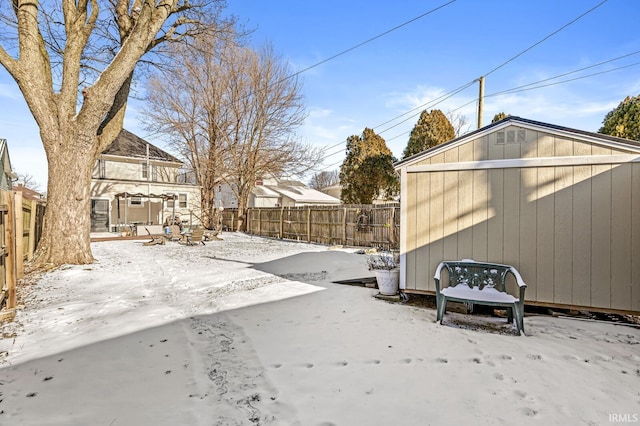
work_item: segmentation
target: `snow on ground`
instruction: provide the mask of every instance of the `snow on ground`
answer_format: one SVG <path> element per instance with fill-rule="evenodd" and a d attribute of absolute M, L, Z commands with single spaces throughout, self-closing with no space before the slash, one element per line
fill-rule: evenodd
<path fill-rule="evenodd" d="M 513 328 L 500 319 L 448 313 L 443 325 L 436 324 L 433 308 L 389 303 L 374 298 L 374 289 L 335 284 L 331 281 L 369 277 L 364 256 L 319 245 L 274 240 L 227 232 L 223 241 L 208 242 L 206 246 L 186 247 L 175 243 L 146 247 L 139 241 L 113 241 L 92 243 L 95 264 L 64 267 L 43 276 L 30 292 L 13 323 L 4 325 L 0 342 L 0 425 L 442 425 L 463 423 L 564 425 L 573 424 L 602 425 L 640 417 L 640 330 L 628 326 L 531 315 L 525 317 L 526 336 L 513 336 Z"/>

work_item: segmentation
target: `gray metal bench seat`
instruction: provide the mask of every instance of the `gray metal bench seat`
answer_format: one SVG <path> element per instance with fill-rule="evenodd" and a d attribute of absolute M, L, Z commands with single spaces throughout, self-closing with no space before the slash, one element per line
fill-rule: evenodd
<path fill-rule="evenodd" d="M 507 265 L 473 261 L 468 258 L 461 261 L 444 261 L 438 265 L 434 278 L 436 287 L 437 319 L 441 323 L 446 310 L 447 301 L 452 301 L 502 307 L 507 309 L 509 322 L 513 322 L 515 316 L 515 325 L 519 334 L 524 331 L 523 319 L 524 315 L 524 297 L 526 286 L 519 273 L 514 267 Z M 506 289 L 506 279 L 509 274 L 513 275 L 519 289 L 518 297 L 509 294 Z M 448 273 L 448 284 L 445 288 L 441 286 L 441 273 L 444 268 Z"/>

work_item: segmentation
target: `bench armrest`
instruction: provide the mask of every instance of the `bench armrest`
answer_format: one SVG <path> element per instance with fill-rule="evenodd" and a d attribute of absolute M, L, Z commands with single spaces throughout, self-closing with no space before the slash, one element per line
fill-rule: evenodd
<path fill-rule="evenodd" d="M 441 271 L 445 266 L 445 262 L 441 262 L 438 266 L 435 273 L 434 278 L 436 289 L 436 291 L 439 295 L 440 291 L 440 279 Z"/>
<path fill-rule="evenodd" d="M 521 303 L 524 303 L 525 293 L 527 286 L 526 284 L 519 273 L 514 267 L 510 267 L 509 272 L 514 276 L 519 287 L 519 299 Z"/>
<path fill-rule="evenodd" d="M 527 286 L 525 282 L 523 280 L 521 276 L 517 270 L 513 267 L 509 267 L 509 271 L 515 278 L 517 283 L 520 288 L 526 288 Z"/>
<path fill-rule="evenodd" d="M 440 280 L 441 271 L 445 266 L 445 262 L 441 262 L 438 266 L 435 273 L 434 278 L 434 279 L 439 280 Z"/>

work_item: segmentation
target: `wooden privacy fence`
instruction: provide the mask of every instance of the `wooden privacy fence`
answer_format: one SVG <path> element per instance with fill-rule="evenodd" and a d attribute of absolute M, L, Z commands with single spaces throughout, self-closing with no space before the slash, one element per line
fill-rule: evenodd
<path fill-rule="evenodd" d="M 248 208 L 246 220 L 246 233 L 276 238 L 296 240 L 333 245 L 339 244 L 353 246 L 377 247 L 387 249 L 398 249 L 400 224 L 399 205 L 395 204 L 383 205 L 355 205 Z M 238 209 L 224 209 L 223 214 L 223 225 L 225 229 L 233 231 L 237 230 Z"/>
<path fill-rule="evenodd" d="M 23 276 L 25 260 L 30 260 L 34 253 L 42 231 L 42 225 L 44 218 L 44 206 L 41 202 L 23 199 L 22 192 L 6 191 L 0 191 L 0 320 L 14 314 L 16 302 L 16 281 Z"/>
<path fill-rule="evenodd" d="M 22 246 L 23 260 L 31 260 L 41 236 L 42 231 L 45 207 L 42 203 L 35 200 L 28 200 L 23 198 L 22 203 Z"/>

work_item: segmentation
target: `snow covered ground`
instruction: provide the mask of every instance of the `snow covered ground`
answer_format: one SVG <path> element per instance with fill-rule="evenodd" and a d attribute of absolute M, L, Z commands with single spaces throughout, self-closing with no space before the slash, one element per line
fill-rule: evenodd
<path fill-rule="evenodd" d="M 515 337 L 503 320 L 449 313 L 443 326 L 435 323 L 435 309 L 378 301 L 373 289 L 336 284 L 332 281 L 370 276 L 364 256 L 319 245 L 274 240 L 227 232 L 223 241 L 208 242 L 206 246 L 186 247 L 175 243 L 146 247 L 139 241 L 114 241 L 91 243 L 96 262 L 92 265 L 68 266 L 44 275 L 32 288 L 13 322 L 0 327 L 0 425 L 418 425 L 479 424 L 600 425 L 640 419 L 640 330 L 629 326 L 532 315 L 524 317 L 527 336 Z"/>

